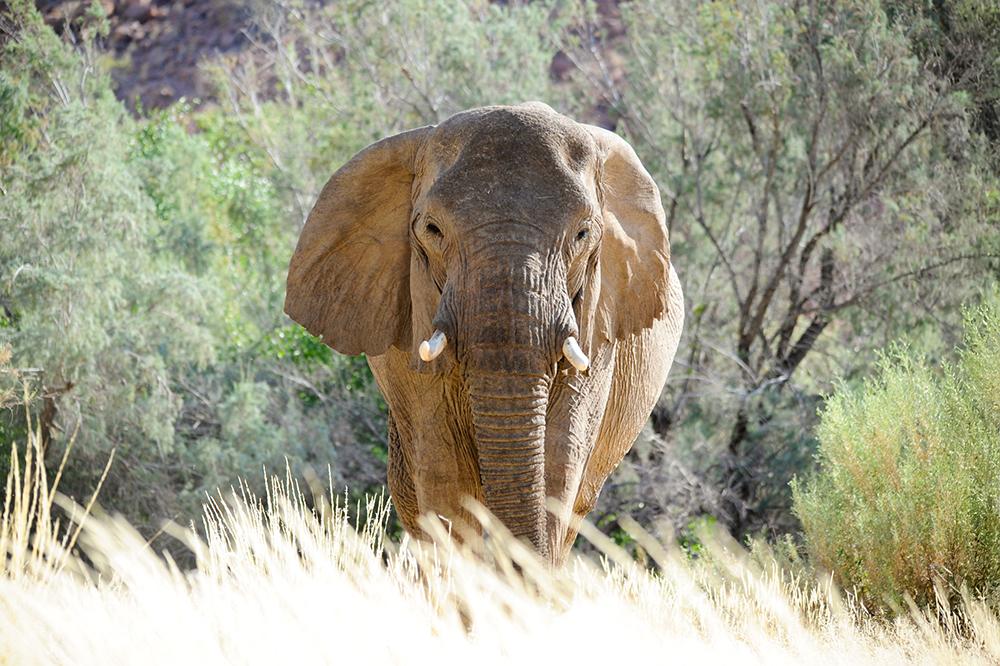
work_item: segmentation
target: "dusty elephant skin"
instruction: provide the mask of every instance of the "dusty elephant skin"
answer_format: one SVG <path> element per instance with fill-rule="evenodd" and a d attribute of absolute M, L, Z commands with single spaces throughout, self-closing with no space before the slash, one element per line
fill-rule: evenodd
<path fill-rule="evenodd" d="M 669 244 L 658 189 L 627 142 L 609 131 L 575 122 L 539 102 L 509 107 L 487 107 L 459 113 L 437 126 L 412 130 L 372 144 L 335 173 L 324 188 L 303 229 L 289 269 L 285 311 L 331 347 L 346 354 L 365 353 L 389 408 L 389 486 L 401 519 L 410 533 L 419 536 L 418 515 L 429 513 L 472 524 L 462 504 L 467 495 L 485 504 L 516 536 L 524 538 L 553 563 L 562 563 L 572 545 L 580 521 L 593 507 L 602 484 L 633 443 L 657 400 L 672 362 L 683 324 L 683 293 L 670 261 Z"/>

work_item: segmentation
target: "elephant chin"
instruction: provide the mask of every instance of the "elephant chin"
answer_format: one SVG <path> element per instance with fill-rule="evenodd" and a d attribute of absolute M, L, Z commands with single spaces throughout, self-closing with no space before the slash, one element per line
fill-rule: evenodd
<path fill-rule="evenodd" d="M 469 392 L 481 479 L 486 506 L 515 536 L 529 541 L 542 557 L 548 557 L 544 472 L 544 447 L 549 385 L 544 368 L 537 371 L 484 370 L 484 366 L 528 367 L 539 365 L 535 359 L 515 358 L 530 354 L 530 350 L 481 349 L 477 355 L 500 355 L 504 363 L 474 363 L 468 374 Z"/>

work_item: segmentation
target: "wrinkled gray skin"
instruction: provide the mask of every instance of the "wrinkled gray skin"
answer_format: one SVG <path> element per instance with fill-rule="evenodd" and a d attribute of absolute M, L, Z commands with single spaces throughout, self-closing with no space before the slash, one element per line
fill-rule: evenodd
<path fill-rule="evenodd" d="M 659 191 L 628 144 L 611 132 L 575 122 L 536 102 L 512 107 L 487 107 L 459 113 L 438 126 L 409 131 L 368 146 L 332 176 L 308 218 L 290 265 L 285 311 L 335 350 L 349 354 L 365 353 L 389 407 L 389 486 L 405 529 L 420 538 L 419 516 L 428 513 L 474 525 L 462 502 L 466 495 L 479 501 L 552 563 L 561 564 L 573 543 L 581 519 L 592 509 L 605 479 L 625 455 L 651 412 L 671 365 L 683 324 L 683 296 L 672 266 Z M 425 364 L 417 349 L 437 328 L 448 336 L 442 355 Z M 592 364 L 582 373 L 563 358 L 562 344 L 572 334 Z"/>

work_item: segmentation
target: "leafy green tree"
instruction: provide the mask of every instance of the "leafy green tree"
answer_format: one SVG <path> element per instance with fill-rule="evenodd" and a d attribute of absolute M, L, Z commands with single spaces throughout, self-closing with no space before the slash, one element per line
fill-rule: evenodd
<path fill-rule="evenodd" d="M 143 228 L 152 211 L 139 178 L 127 165 L 132 123 L 110 91 L 106 77 L 95 68 L 87 53 L 76 55 L 43 25 L 38 15 L 16 3 L 7 19 L 21 22 L 3 46 L 3 116 L 18 129 L 8 135 L 0 211 L 4 242 L 0 248 L 0 293 L 8 324 L 0 330 L 0 339 L 12 347 L 16 366 L 33 370 L 44 405 L 40 412 L 44 443 L 76 435 L 84 463 L 74 469 L 84 476 L 99 473 L 102 460 L 116 447 L 128 465 L 132 449 L 154 457 L 170 455 L 176 445 L 172 425 L 181 404 L 171 385 L 168 368 L 175 364 L 203 365 L 214 357 L 208 322 L 213 293 L 198 277 L 178 270 L 151 253 Z M 155 467 L 139 465 L 122 470 L 134 485 L 157 487 Z M 136 497 L 143 511 L 153 510 L 146 498 Z"/>
<path fill-rule="evenodd" d="M 968 94 L 970 98 L 970 113 L 973 127 L 985 134 L 994 144 L 994 167 L 1000 170 L 1000 5 L 991 0 L 928 1 L 924 0 L 883 0 L 883 6 L 890 21 L 900 25 L 909 35 L 915 54 L 940 77 L 949 81 L 955 88 Z"/>
<path fill-rule="evenodd" d="M 970 128 L 968 94 L 922 67 L 902 26 L 891 22 L 875 0 L 745 3 L 648 0 L 622 6 L 627 39 L 615 42 L 592 15 L 580 18 L 567 52 L 579 66 L 579 77 L 609 105 L 617 127 L 633 144 L 663 191 L 673 250 L 690 311 L 671 386 L 653 419 L 666 444 L 636 454 L 655 469 L 679 461 L 691 469 L 698 505 L 690 511 L 719 513 L 736 535 L 763 529 L 780 532 L 793 526 L 786 482 L 812 459 L 811 417 L 831 377 L 865 369 L 880 342 L 906 332 L 940 350 L 956 334 L 958 303 L 975 297 L 997 251 L 994 226 L 1000 216 L 1000 187 L 988 167 L 988 144 Z M 654 471 L 643 492 L 677 478 Z"/>

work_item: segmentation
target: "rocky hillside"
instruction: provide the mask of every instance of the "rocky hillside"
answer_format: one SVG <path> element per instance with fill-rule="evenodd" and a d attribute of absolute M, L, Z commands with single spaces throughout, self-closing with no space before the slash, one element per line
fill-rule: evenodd
<path fill-rule="evenodd" d="M 239 55 L 249 52 L 251 47 L 252 21 L 246 0 L 99 0 L 109 20 L 110 32 L 103 40 L 104 46 L 116 59 L 113 75 L 117 96 L 135 109 L 137 101 L 146 109 L 162 108 L 181 98 L 205 101 L 212 100 L 212 89 L 199 63 L 222 54 Z M 60 34 L 70 39 L 81 19 L 93 0 L 36 0 L 36 4 L 48 23 Z M 613 43 L 624 35 L 617 0 L 598 0 L 598 8 Z M 573 65 L 560 53 L 553 55 L 552 74 L 557 80 L 565 77 Z M 605 124 L 605 112 L 598 104 L 592 122 Z"/>
<path fill-rule="evenodd" d="M 99 0 L 110 21 L 110 32 L 102 41 L 118 62 L 113 71 L 117 95 L 134 107 L 137 100 L 146 108 L 161 108 L 182 97 L 203 99 L 210 96 L 211 91 L 198 65 L 204 59 L 245 50 L 250 45 L 246 33 L 251 21 L 245 3 L 238 0 Z M 61 35 L 73 29 L 79 19 L 91 4 L 91 0 L 38 0 L 36 4 L 48 23 Z"/>

